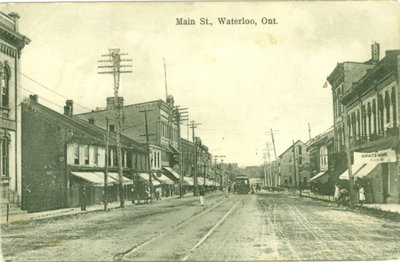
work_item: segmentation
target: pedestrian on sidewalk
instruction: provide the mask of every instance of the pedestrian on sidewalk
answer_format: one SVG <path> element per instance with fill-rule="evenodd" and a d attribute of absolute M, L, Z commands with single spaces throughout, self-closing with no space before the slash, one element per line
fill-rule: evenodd
<path fill-rule="evenodd" d="M 81 211 L 86 211 L 86 202 L 87 196 L 86 187 L 84 186 L 82 186 L 81 192 L 81 196 L 80 200 L 81 204 Z"/>
<path fill-rule="evenodd" d="M 340 189 L 337 183 L 335 183 L 335 188 L 334 197 L 334 201 L 338 201 L 340 194 Z"/>
<path fill-rule="evenodd" d="M 200 186 L 199 188 L 200 202 L 201 206 L 204 206 L 204 201 L 205 191 L 203 186 Z"/>
<path fill-rule="evenodd" d="M 160 187 L 157 187 L 155 190 L 155 194 L 157 202 L 159 200 L 161 200 L 160 195 L 161 195 L 161 191 Z"/>
<path fill-rule="evenodd" d="M 346 188 L 342 188 L 341 190 L 340 188 L 339 194 L 338 203 L 337 207 L 339 207 L 341 203 L 344 207 L 347 201 L 348 194 L 348 190 Z"/>
<path fill-rule="evenodd" d="M 364 189 L 362 185 L 360 185 L 359 190 L 359 202 L 361 207 L 364 203 L 365 201 L 365 198 Z"/>

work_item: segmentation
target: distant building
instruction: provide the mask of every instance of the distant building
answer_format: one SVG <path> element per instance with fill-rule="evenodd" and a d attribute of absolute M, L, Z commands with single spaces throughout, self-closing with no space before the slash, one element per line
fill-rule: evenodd
<path fill-rule="evenodd" d="M 140 111 L 148 110 L 147 115 L 147 119 L 149 138 L 149 144 L 161 147 L 161 155 L 160 162 L 162 167 L 166 166 L 171 168 L 178 164 L 174 156 L 179 154 L 178 145 L 178 131 L 176 121 L 174 115 L 174 104 L 173 97 L 169 96 L 168 101 L 158 100 L 128 105 L 124 105 L 124 100 L 121 96 L 119 99 L 122 110 L 122 134 L 130 138 L 143 143 L 146 143 L 145 118 L 145 114 Z M 88 121 L 91 119 L 98 127 L 106 128 L 106 118 L 109 117 L 109 131 L 116 132 L 116 106 L 114 97 L 107 97 L 107 108 L 94 111 L 75 115 L 75 116 Z"/>
<path fill-rule="evenodd" d="M 286 187 L 297 187 L 301 186 L 304 187 L 308 185 L 310 177 L 310 162 L 306 144 L 299 140 L 291 146 L 282 153 L 279 157 L 280 170 L 281 174 L 280 181 L 280 185 Z"/>
<path fill-rule="evenodd" d="M 307 142 L 307 150 L 309 154 L 310 160 L 310 166 L 311 176 L 310 181 L 320 194 L 321 193 L 331 194 L 334 187 L 334 178 L 330 176 L 333 168 L 331 161 L 330 163 L 331 156 L 333 152 L 334 142 L 334 131 L 333 126 L 326 131 L 318 135 Z"/>
<path fill-rule="evenodd" d="M 0 106 L 0 175 L 1 183 L 0 187 L 2 200 L 13 202 L 19 204 L 21 195 L 21 187 L 20 140 L 20 110 L 18 106 L 19 101 L 20 83 L 20 65 L 21 53 L 24 46 L 30 43 L 30 39 L 19 33 L 18 24 L 19 15 L 15 13 L 5 14 L 0 11 Z"/>
<path fill-rule="evenodd" d="M 32 95 L 29 100 L 25 101 L 21 104 L 22 110 L 21 116 L 22 146 L 21 156 L 22 160 L 22 209 L 33 212 L 78 206 L 82 200 L 82 189 L 86 189 L 86 204 L 100 203 L 104 198 L 103 192 L 105 171 L 105 164 L 108 163 L 108 201 L 116 201 L 118 196 L 117 191 L 119 180 L 116 151 L 117 147 L 115 135 L 109 134 L 109 154 L 106 160 L 106 130 L 98 127 L 88 121 L 72 117 L 73 107 L 73 100 L 67 100 L 63 115 L 40 104 L 36 95 Z M 122 147 L 122 161 L 124 186 L 131 187 L 138 174 L 146 172 L 148 168 L 148 156 L 146 146 L 122 135 L 121 139 Z M 126 190 L 126 197 L 129 197 L 130 190 Z"/>

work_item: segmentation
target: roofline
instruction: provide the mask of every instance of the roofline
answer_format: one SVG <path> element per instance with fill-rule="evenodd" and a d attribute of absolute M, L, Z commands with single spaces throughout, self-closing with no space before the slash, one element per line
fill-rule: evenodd
<path fill-rule="evenodd" d="M 148 104 L 155 103 L 167 103 L 161 99 L 157 99 L 159 100 L 155 100 L 144 102 L 134 104 L 124 105 L 122 108 L 132 107 L 135 106 Z M 87 112 L 76 114 L 74 115 L 76 116 L 90 114 L 100 112 L 107 111 L 111 110 L 107 108 L 99 110 L 93 110 L 89 112 Z"/>
<path fill-rule="evenodd" d="M 293 147 L 293 145 L 295 145 L 299 142 L 300 142 L 304 144 L 306 144 L 299 139 L 297 141 L 288 148 L 281 154 L 280 153 L 279 158 L 281 158 L 281 156 L 287 152 L 287 151 Z"/>

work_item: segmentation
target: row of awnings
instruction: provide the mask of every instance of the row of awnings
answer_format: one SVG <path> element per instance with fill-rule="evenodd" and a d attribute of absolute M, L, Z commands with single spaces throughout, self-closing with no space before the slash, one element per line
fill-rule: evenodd
<path fill-rule="evenodd" d="M 354 163 L 352 166 L 352 173 L 354 178 L 363 178 L 367 176 L 380 164 L 378 163 Z M 310 178 L 310 182 L 316 182 L 327 183 L 329 178 L 329 172 L 325 171 L 323 171 L 314 176 L 314 177 Z M 345 170 L 339 177 L 339 179 L 344 180 L 349 180 L 349 177 L 348 170 Z"/>
<path fill-rule="evenodd" d="M 379 164 L 380 163 L 354 163 L 352 166 L 352 174 L 354 178 L 361 178 L 365 177 L 375 169 Z M 349 180 L 349 177 L 348 170 L 345 170 L 339 177 L 339 179 L 345 180 Z"/>
<path fill-rule="evenodd" d="M 180 176 L 177 172 L 172 169 L 168 167 L 163 168 L 169 173 L 169 177 L 162 173 L 152 174 L 152 183 L 155 187 L 161 184 L 173 185 L 174 181 L 179 182 Z M 104 186 L 104 172 L 80 172 L 72 171 L 71 174 L 90 183 L 94 186 L 100 187 Z M 117 184 L 119 184 L 119 174 L 115 172 L 108 172 L 108 176 L 107 183 L 110 186 Z M 219 183 L 216 183 L 206 178 L 205 181 L 203 177 L 198 177 L 198 185 L 203 185 L 212 186 L 214 185 L 219 186 Z M 183 179 L 183 184 L 190 186 L 194 185 L 194 180 L 192 177 L 188 177 L 184 176 Z M 147 182 L 149 181 L 149 173 L 138 173 L 139 177 Z M 133 180 L 127 177 L 123 176 L 123 184 L 128 185 L 133 184 Z M 172 174 L 172 178 L 170 178 Z"/>
<path fill-rule="evenodd" d="M 329 178 L 328 172 L 327 171 L 323 171 L 319 173 L 318 174 L 311 178 L 310 177 L 310 182 L 316 182 L 327 183 Z"/>
<path fill-rule="evenodd" d="M 104 186 L 104 179 L 105 173 L 103 172 L 72 172 L 70 173 L 77 177 L 91 183 L 95 186 Z M 109 172 L 107 178 L 107 185 L 111 185 L 118 184 L 119 182 L 119 174 L 114 172 Z M 123 183 L 126 184 L 133 184 L 132 180 L 128 178 L 123 176 Z"/>

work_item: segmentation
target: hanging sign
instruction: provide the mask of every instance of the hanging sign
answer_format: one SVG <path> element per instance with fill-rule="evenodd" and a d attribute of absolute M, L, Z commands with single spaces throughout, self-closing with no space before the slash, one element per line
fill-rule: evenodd
<path fill-rule="evenodd" d="M 375 152 L 354 152 L 354 162 L 357 163 L 383 163 L 396 162 L 396 155 L 395 150 L 390 149 L 386 149 L 388 150 L 384 150 Z"/>

